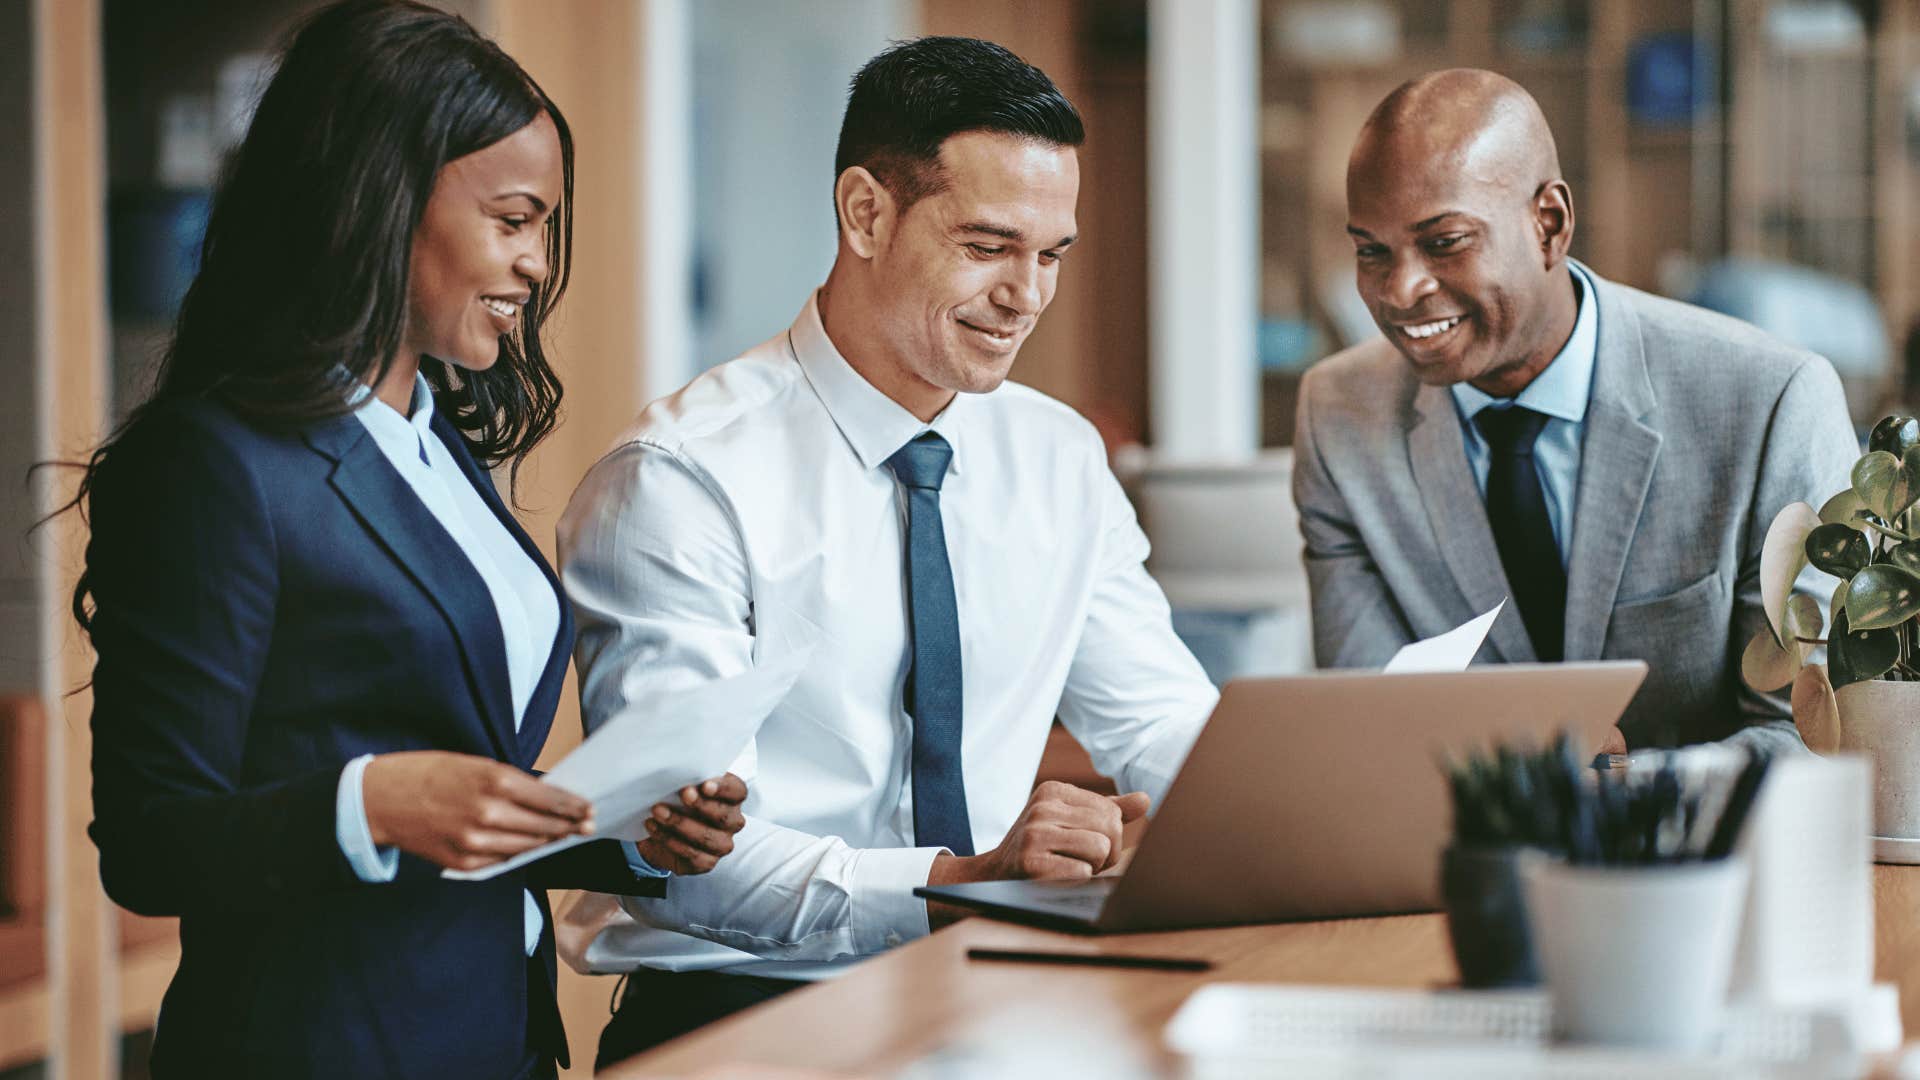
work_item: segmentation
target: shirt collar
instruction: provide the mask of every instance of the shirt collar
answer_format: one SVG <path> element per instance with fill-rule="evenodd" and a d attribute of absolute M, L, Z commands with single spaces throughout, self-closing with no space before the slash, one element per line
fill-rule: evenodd
<path fill-rule="evenodd" d="M 349 395 L 349 404 L 353 406 L 355 415 L 392 457 L 395 452 L 404 457 L 418 457 L 424 454 L 425 439 L 429 438 L 434 409 L 431 388 L 422 374 L 416 372 L 409 414 L 403 417 L 372 392 L 370 387 L 360 383 Z"/>
<path fill-rule="evenodd" d="M 929 429 L 942 435 L 955 450 L 949 473 L 961 474 L 963 456 L 957 436 L 964 416 L 971 406 L 965 402 L 971 395 L 960 394 L 930 423 L 924 422 L 879 390 L 849 364 L 826 334 L 819 310 L 817 291 L 811 295 L 789 330 L 788 339 L 792 352 L 813 389 L 864 468 L 869 470 L 880 466 L 910 440 Z"/>
<path fill-rule="evenodd" d="M 1545 415 L 1577 424 L 1583 422 L 1592 387 L 1597 345 L 1597 302 L 1592 281 L 1581 266 L 1569 259 L 1568 263 L 1576 291 L 1577 313 L 1575 327 L 1567 342 L 1556 356 L 1512 402 Z M 1470 421 L 1481 410 L 1504 400 L 1495 398 L 1463 381 L 1450 387 L 1456 407 L 1462 417 Z"/>

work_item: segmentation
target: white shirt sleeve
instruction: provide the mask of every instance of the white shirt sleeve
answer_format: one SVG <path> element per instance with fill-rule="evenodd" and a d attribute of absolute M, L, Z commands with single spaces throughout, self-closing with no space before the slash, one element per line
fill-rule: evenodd
<path fill-rule="evenodd" d="M 1101 774 L 1115 778 L 1122 791 L 1147 791 L 1157 807 L 1219 697 L 1195 658 L 1173 632 L 1165 594 L 1143 567 L 1150 547 L 1129 501 L 1111 472 L 1101 469 L 1102 525 L 1098 574 L 1082 634 L 1070 666 L 1059 711 L 1062 722 L 1088 752 Z"/>
<path fill-rule="evenodd" d="M 397 875 L 399 850 L 394 846 L 377 847 L 372 838 L 363 800 L 363 775 L 374 754 L 365 754 L 352 760 L 343 768 L 336 799 L 336 839 L 356 877 L 367 883 L 391 882 Z"/>
<path fill-rule="evenodd" d="M 584 724 L 591 732 L 658 689 L 690 685 L 743 672 L 753 663 L 752 574 L 733 513 L 688 464 L 662 448 L 635 442 L 616 450 L 589 471 L 558 527 L 561 575 L 579 627 L 576 650 Z M 667 900 L 629 899 L 623 903 L 637 920 L 773 958 L 816 961 L 875 952 L 928 931 L 925 906 L 910 890 L 924 883 L 938 848 L 864 849 L 750 818 L 730 854 L 706 875 L 675 877 Z"/>
<path fill-rule="evenodd" d="M 836 837 L 819 837 L 750 817 L 730 853 L 705 875 L 675 877 L 666 899 L 622 897 L 627 912 L 644 925 L 690 934 L 769 959 L 823 961 L 877 953 L 929 932 L 925 903 L 911 894 L 914 887 L 924 885 L 939 848 L 855 848 Z"/>

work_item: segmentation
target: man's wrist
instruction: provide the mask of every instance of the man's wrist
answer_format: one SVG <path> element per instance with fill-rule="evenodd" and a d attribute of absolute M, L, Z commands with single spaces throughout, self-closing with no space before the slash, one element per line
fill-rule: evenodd
<path fill-rule="evenodd" d="M 989 880 L 991 875 L 987 872 L 984 855 L 963 857 L 944 852 L 936 856 L 929 869 L 927 884 L 937 886 Z"/>
<path fill-rule="evenodd" d="M 941 852 L 929 868 L 927 884 L 933 886 L 958 884 L 991 879 L 991 873 L 985 855 L 963 857 Z M 929 930 L 939 930 L 974 913 L 967 909 L 935 901 L 927 901 L 926 908 Z"/>

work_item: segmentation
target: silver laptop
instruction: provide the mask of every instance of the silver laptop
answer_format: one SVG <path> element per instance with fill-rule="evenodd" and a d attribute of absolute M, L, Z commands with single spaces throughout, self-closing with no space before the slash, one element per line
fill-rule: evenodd
<path fill-rule="evenodd" d="M 1337 672 L 1231 682 L 1172 785 L 1124 874 L 1083 881 L 1001 881 L 915 888 L 916 895 L 1023 922 L 1082 931 L 1141 931 L 1437 910 L 1439 858 L 1452 826 L 1443 762 L 1500 742 L 1543 745 L 1564 729 L 1585 759 L 1623 712 L 1648 672 L 1642 661 L 1542 665 L 1489 665 L 1448 673 Z"/>

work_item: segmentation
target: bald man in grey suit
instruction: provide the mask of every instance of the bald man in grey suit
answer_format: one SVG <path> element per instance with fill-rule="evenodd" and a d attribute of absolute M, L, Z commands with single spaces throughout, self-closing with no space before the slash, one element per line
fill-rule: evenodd
<path fill-rule="evenodd" d="M 1575 213 L 1544 116 L 1523 88 L 1491 72 L 1456 70 L 1426 76 L 1397 89 L 1371 115 L 1350 158 L 1347 186 L 1358 286 L 1384 336 L 1324 360 L 1305 375 L 1298 404 L 1295 481 L 1312 595 L 1316 660 L 1323 667 L 1377 667 L 1408 641 L 1445 631 L 1511 595 L 1478 661 L 1644 659 L 1651 673 L 1619 725 L 1628 747 L 1726 740 L 1767 750 L 1800 745 L 1785 700 L 1746 688 L 1738 671 L 1744 645 L 1766 622 L 1757 577 L 1763 538 L 1776 511 L 1797 499 L 1817 506 L 1845 485 L 1857 450 L 1838 379 L 1825 359 L 1780 343 L 1743 323 L 1609 282 L 1568 257 Z"/>

